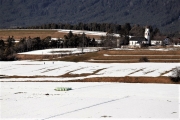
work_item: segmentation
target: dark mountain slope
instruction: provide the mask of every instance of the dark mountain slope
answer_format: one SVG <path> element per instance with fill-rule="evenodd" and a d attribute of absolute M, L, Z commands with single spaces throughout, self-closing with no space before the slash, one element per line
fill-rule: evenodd
<path fill-rule="evenodd" d="M 180 31 L 180 26 L 179 28 L 180 20 L 180 0 L 0 0 L 0 28 L 8 28 L 14 26 L 26 26 L 37 25 L 45 23 L 60 23 L 58 22 L 67 23 L 92 22 L 109 22 L 123 24 L 127 22 L 132 23 L 130 24 L 151 25 L 160 28 L 161 31 L 171 32 Z"/>

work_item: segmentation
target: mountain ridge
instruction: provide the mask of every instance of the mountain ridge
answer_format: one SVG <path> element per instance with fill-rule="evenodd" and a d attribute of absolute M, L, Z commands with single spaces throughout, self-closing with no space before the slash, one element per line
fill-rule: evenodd
<path fill-rule="evenodd" d="M 44 24 L 49 23 L 67 23 L 76 24 L 80 22 L 91 23 L 91 22 L 104 23 L 115 23 L 122 24 L 127 23 L 145 25 L 151 25 L 159 28 L 163 32 L 175 32 L 180 31 L 180 16 L 180 7 L 179 9 L 180 1 L 178 0 L 165 0 L 167 1 L 161 0 L 124 0 L 30 0 L 32 1 L 26 0 L 0 0 L 0 12 L 1 10 L 0 28 L 10 28 L 14 26 L 28 26 Z"/>

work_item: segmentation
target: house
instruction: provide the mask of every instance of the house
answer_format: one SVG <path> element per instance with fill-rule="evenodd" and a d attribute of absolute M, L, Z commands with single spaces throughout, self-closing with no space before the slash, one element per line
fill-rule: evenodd
<path fill-rule="evenodd" d="M 147 39 L 144 38 L 146 37 L 131 37 L 129 40 L 129 46 L 132 48 L 136 48 L 136 47 L 140 48 L 142 44 L 146 44 L 147 43 Z"/>
<path fill-rule="evenodd" d="M 168 37 L 167 37 L 162 41 L 162 45 L 172 45 L 173 43 L 172 39 L 171 39 Z"/>
<path fill-rule="evenodd" d="M 144 37 L 131 37 L 129 41 L 129 46 L 132 47 L 141 47 L 142 45 L 146 45 L 147 46 L 151 45 L 150 32 L 150 31 L 149 27 L 147 27 L 145 28 Z"/>
<path fill-rule="evenodd" d="M 61 38 L 51 38 L 51 41 L 57 41 L 61 43 L 63 43 L 65 41 Z"/>
<path fill-rule="evenodd" d="M 151 40 L 151 45 L 155 46 L 158 45 L 162 45 L 162 40 Z"/>
<path fill-rule="evenodd" d="M 60 38 L 51 38 L 51 40 L 58 40 Z"/>
<path fill-rule="evenodd" d="M 95 39 L 97 40 L 94 41 L 98 43 L 96 44 L 102 44 L 102 40 Z"/>

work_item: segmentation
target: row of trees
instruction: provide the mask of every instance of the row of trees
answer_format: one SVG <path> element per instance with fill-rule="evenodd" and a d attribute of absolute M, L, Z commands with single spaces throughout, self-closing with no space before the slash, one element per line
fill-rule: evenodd
<path fill-rule="evenodd" d="M 77 30 L 81 30 L 96 31 L 101 31 L 105 32 L 110 30 L 114 32 L 115 33 L 119 33 L 121 29 L 121 25 L 112 23 L 84 23 L 80 22 L 80 23 L 73 25 L 68 23 L 64 24 L 66 23 L 61 23 L 57 24 L 55 23 L 45 24 L 38 26 L 23 27 L 19 29 L 64 29 Z"/>
<path fill-rule="evenodd" d="M 0 42 L 0 60 L 14 60 L 14 54 L 15 50 L 14 52 L 15 39 L 14 41 L 13 37 L 9 37 L 7 40 L 7 43 L 5 44 L 4 40 L 1 39 Z"/>
<path fill-rule="evenodd" d="M 79 34 L 80 35 L 74 34 L 70 31 L 67 35 L 64 36 L 64 40 L 63 47 L 67 47 L 65 48 L 72 47 L 97 47 L 95 46 L 104 47 L 117 47 L 117 39 L 119 39 L 119 45 L 128 45 L 129 43 L 129 39 L 128 34 L 129 36 L 129 30 L 127 30 L 123 28 L 124 32 L 125 33 L 121 34 L 121 38 L 120 36 L 118 37 L 114 35 L 115 34 L 111 32 L 113 31 L 108 31 L 106 35 L 107 36 L 101 36 L 100 39 L 99 43 L 94 39 L 95 38 L 91 39 L 88 37 L 87 37 L 85 33 Z"/>
<path fill-rule="evenodd" d="M 57 45 L 57 41 L 54 42 L 53 40 L 51 43 L 51 37 L 47 37 L 44 39 L 40 39 L 40 37 L 32 38 L 31 37 L 19 39 L 21 40 L 18 42 L 17 43 L 13 36 L 11 37 L 9 37 L 6 41 L 5 43 L 4 40 L 0 40 L 0 60 L 12 60 L 16 59 L 15 56 L 16 53 L 26 52 L 29 51 L 43 49 L 51 47 L 55 47 L 53 46 Z"/>
<path fill-rule="evenodd" d="M 87 37 L 85 33 L 79 34 L 80 35 L 75 34 L 75 36 L 71 31 L 66 35 L 64 37 L 64 45 L 63 43 L 64 47 L 68 48 L 69 47 L 96 47 L 97 45 L 97 43 L 94 38 L 92 39 L 89 38 L 91 37 Z"/>
<path fill-rule="evenodd" d="M 120 37 L 125 36 L 131 35 L 136 36 L 144 36 L 145 27 L 144 26 L 136 25 L 131 26 L 131 24 L 130 23 L 126 23 L 123 25 L 111 23 L 81 23 L 80 21 L 80 23 L 72 25 L 73 24 L 65 23 L 58 23 L 60 24 L 53 23 L 49 24 L 45 24 L 38 26 L 22 27 L 22 29 L 62 29 L 77 30 L 81 30 L 96 31 L 100 31 L 104 32 L 120 34 L 122 36 Z M 159 35 L 161 34 L 159 29 L 158 28 L 154 28 L 151 26 L 149 26 L 151 34 L 151 38 L 155 37 L 153 36 Z"/>

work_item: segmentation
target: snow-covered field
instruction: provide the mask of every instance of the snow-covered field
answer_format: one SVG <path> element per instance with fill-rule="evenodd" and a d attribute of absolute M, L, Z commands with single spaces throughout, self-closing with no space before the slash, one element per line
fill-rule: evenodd
<path fill-rule="evenodd" d="M 180 93 L 179 85 L 171 84 L 138 84 L 116 83 L 65 83 L 57 82 L 59 83 L 35 82 L 1 82 L 0 105 L 0 113 L 1 119 L 7 119 L 11 118 L 22 119 L 42 119 L 44 120 L 48 119 L 73 118 L 104 118 L 133 119 L 147 118 L 156 119 L 179 120 L 179 91 Z M 53 90 L 57 87 L 70 87 L 73 89 L 69 91 L 57 91 Z"/>
<path fill-rule="evenodd" d="M 47 120 L 45 119 L 76 118 L 102 118 L 133 119 L 153 119 L 180 120 L 180 84 L 149 84 L 127 83 L 103 83 L 93 82 L 89 83 L 71 82 L 66 83 L 62 82 L 36 82 L 39 81 L 62 81 L 98 77 L 113 77 L 138 76 L 147 77 L 170 76 L 172 75 L 172 69 L 180 65 L 180 63 L 107 63 L 109 64 L 101 63 L 89 63 L 81 62 L 77 63 L 73 62 L 53 61 L 22 61 L 4 62 L 0 61 L 0 119 L 40 119 Z M 81 53 L 83 49 L 79 48 L 69 49 L 51 49 L 27 52 L 22 54 L 46 55 L 61 54 L 68 54 Z M 105 32 L 77 31 L 71 31 L 77 34 L 81 34 L 84 32 L 89 35 L 97 35 L 101 36 L 106 34 Z M 69 91 L 54 91 L 58 87 L 69 87 L 73 89 Z M 99 49 L 84 49 L 84 52 L 93 52 Z M 62 75 L 69 73 L 70 77 L 62 77 Z M 69 32 L 69 30 L 59 30 L 59 32 Z M 80 75 L 72 78 L 71 75 Z M 9 76 L 13 77 L 15 78 L 5 78 Z M 83 74 L 88 74 L 85 76 L 80 76 Z M 120 51 L 125 49 L 116 49 Z M 23 82 L 25 81 L 33 81 L 31 82 Z M 32 78 L 28 78 L 29 75 Z M 15 81 L 13 82 L 7 82 L 9 81 Z M 17 76 L 21 78 L 16 78 Z"/>
<path fill-rule="evenodd" d="M 102 36 L 106 36 L 107 32 L 96 31 L 92 31 L 80 30 L 73 30 L 63 29 L 59 29 L 58 32 L 67 33 L 69 33 L 71 30 L 73 34 L 83 34 L 84 33 L 88 35 L 93 35 Z M 119 37 L 119 34 L 114 34 L 114 36 Z"/>
<path fill-rule="evenodd" d="M 21 54 L 36 55 L 60 55 L 69 54 L 73 54 L 82 53 L 82 48 L 54 48 L 50 49 L 36 50 L 32 51 L 19 53 L 17 54 Z M 85 47 L 87 48 L 83 48 L 83 52 L 85 53 L 90 52 L 94 52 L 99 50 L 103 48 L 99 47 Z"/>
<path fill-rule="evenodd" d="M 171 75 L 171 70 L 177 66 L 180 66 L 180 63 L 107 63 L 109 64 L 101 63 L 93 63 L 81 62 L 77 63 L 73 62 L 53 61 L 15 61 L 11 62 L 0 62 L 0 103 L 0 115 L 1 119 L 7 119 L 11 118 L 20 119 L 48 119 L 71 118 L 111 118 L 136 119 L 145 118 L 162 119 L 167 118 L 165 119 L 179 120 L 180 90 L 180 86 L 177 84 L 143 84 L 121 83 L 100 83 L 96 82 L 92 83 L 74 83 L 70 82 L 66 83 L 58 82 L 36 82 L 39 81 L 62 81 L 98 77 L 112 77 L 135 76 L 149 76 L 153 77 L 162 76 L 167 76 Z M 66 77 L 62 77 L 60 76 L 68 73 L 71 75 L 80 75 L 84 73 L 88 73 L 88 76 Z M 69 91 L 54 91 L 58 87 L 69 87 L 73 89 Z M 33 76 L 38 78 L 23 78 L 24 75 L 26 77 Z M 35 82 L 15 82 L 17 81 L 37 81 Z M 3 78 L 7 76 L 14 76 L 14 78 Z M 3 81 L 15 81 L 13 82 L 1 82 Z M 17 76 L 21 76 L 21 78 L 15 78 Z"/>
<path fill-rule="evenodd" d="M 162 119 L 179 120 L 180 116 L 180 84 L 146 84 L 124 83 L 103 83 L 93 82 L 89 83 L 71 82 L 66 83 L 62 82 L 36 82 L 39 81 L 63 81 L 99 77 L 114 77 L 137 76 L 148 77 L 171 76 L 173 68 L 180 66 L 180 63 L 107 63 L 70 62 L 58 61 L 21 61 L 5 62 L 1 61 L 0 64 L 0 119 L 39 119 L 82 118 L 104 118 L 133 119 Z M 62 54 L 77 53 L 78 50 L 81 52 L 81 49 L 71 49 L 70 50 L 66 49 L 52 49 L 40 51 L 33 51 L 24 54 L 57 54 L 61 53 Z M 73 89 L 69 91 L 54 91 L 58 87 L 69 87 Z M 62 77 L 66 74 L 70 75 L 67 77 Z M 96 51 L 93 48 L 91 52 Z M 104 54 L 106 56 L 110 56 L 112 55 Z M 6 78 L 10 76 L 13 78 Z M 26 81 L 32 81 L 30 82 L 24 82 Z M 12 81 L 14 82 L 7 82 Z"/>
<path fill-rule="evenodd" d="M 36 50 L 33 51 L 18 53 L 19 54 L 36 55 L 58 55 L 73 54 L 82 53 L 82 48 L 54 48 L 50 49 Z M 83 50 L 84 53 L 91 52 L 95 52 L 100 50 L 104 48 L 102 47 L 84 47 Z M 176 50 L 176 48 L 166 48 L 154 49 L 150 48 L 152 49 L 142 49 L 145 50 L 160 51 L 169 51 Z M 114 48 L 109 50 L 119 50 L 117 51 L 124 50 L 134 50 L 136 49 L 122 48 Z"/>
<path fill-rule="evenodd" d="M 0 81 L 46 81 L 44 80 L 58 81 L 71 80 L 88 78 L 101 77 L 118 77 L 133 76 L 152 77 L 167 76 L 171 76 L 172 74 L 172 69 L 178 67 L 176 66 L 180 66 L 180 63 L 107 63 L 109 64 L 103 63 L 97 63 L 79 62 L 75 62 L 53 61 L 14 61 L 12 62 L 0 62 L 0 77 L 1 77 Z M 31 78 L 17 78 L 15 76 L 19 76 L 23 77 L 31 76 Z M 63 75 L 68 73 L 70 77 L 60 77 Z M 2 77 L 6 77 L 7 76 L 13 76 L 16 78 L 10 78 L 7 79 Z M 76 75 L 76 77 L 71 77 L 71 75 Z M 82 74 L 86 74 L 85 76 L 81 76 Z M 38 78 L 32 78 L 32 76 L 36 77 Z"/>

